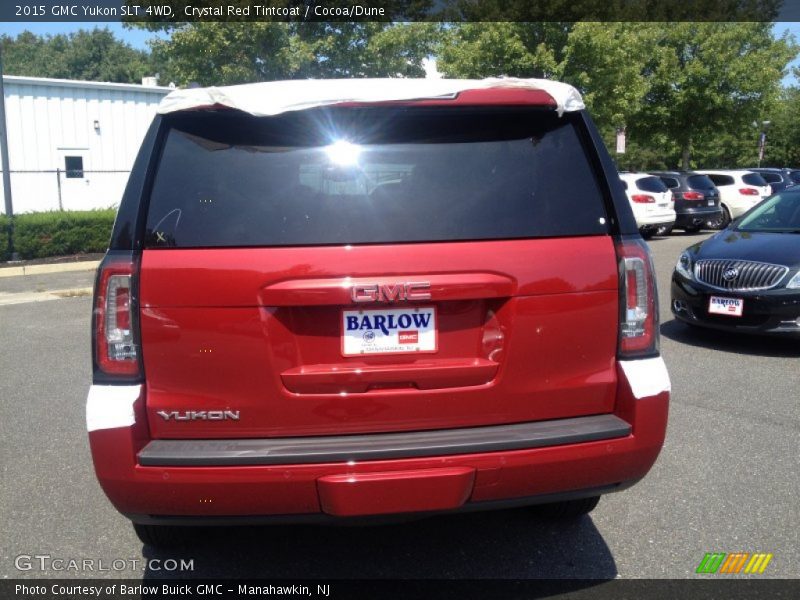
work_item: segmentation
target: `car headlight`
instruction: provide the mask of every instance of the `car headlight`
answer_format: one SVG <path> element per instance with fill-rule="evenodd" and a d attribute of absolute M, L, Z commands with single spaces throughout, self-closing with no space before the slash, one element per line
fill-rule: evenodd
<path fill-rule="evenodd" d="M 786 285 L 786 288 L 791 289 L 795 289 L 800 288 L 800 271 L 798 271 Z"/>
<path fill-rule="evenodd" d="M 688 279 L 693 280 L 694 278 L 692 271 L 692 260 L 690 255 L 688 252 L 684 251 L 680 256 L 675 266 L 675 270 L 683 276 Z"/>

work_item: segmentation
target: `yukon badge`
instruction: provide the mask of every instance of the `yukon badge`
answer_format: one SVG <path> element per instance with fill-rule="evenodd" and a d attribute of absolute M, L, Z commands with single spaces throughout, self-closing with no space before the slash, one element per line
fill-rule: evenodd
<path fill-rule="evenodd" d="M 167 421 L 172 420 L 178 421 L 205 420 L 213 421 L 224 420 L 239 420 L 240 416 L 240 411 L 223 410 L 205 411 L 195 411 L 157 411 L 157 414 Z"/>
<path fill-rule="evenodd" d="M 356 284 L 351 287 L 351 298 L 354 303 L 389 302 L 402 301 L 428 300 L 431 299 L 430 282 L 406 282 L 408 283 L 384 284 Z"/>

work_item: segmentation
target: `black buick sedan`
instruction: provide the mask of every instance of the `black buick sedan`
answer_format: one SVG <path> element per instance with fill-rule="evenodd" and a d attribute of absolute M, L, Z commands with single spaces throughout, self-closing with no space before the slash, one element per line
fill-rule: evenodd
<path fill-rule="evenodd" d="M 676 318 L 691 325 L 753 333 L 800 336 L 800 190 L 787 189 L 768 198 L 711 238 L 687 248 L 680 256 L 673 273 L 671 289 L 671 309 Z"/>

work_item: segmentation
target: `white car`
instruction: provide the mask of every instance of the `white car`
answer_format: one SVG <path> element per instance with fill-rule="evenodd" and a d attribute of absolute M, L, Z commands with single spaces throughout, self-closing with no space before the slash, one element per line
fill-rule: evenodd
<path fill-rule="evenodd" d="M 636 222 L 642 237 L 649 238 L 661 228 L 667 229 L 674 225 L 676 218 L 672 193 L 660 178 L 646 173 L 627 173 L 620 173 L 620 178 L 626 191 Z"/>
<path fill-rule="evenodd" d="M 738 217 L 766 198 L 771 195 L 771 187 L 760 174 L 745 170 L 698 170 L 697 172 L 708 176 L 719 190 L 720 194 L 720 204 L 722 208 L 722 214 L 719 219 L 708 222 L 708 226 L 715 229 L 721 229 L 727 226 L 731 220 Z"/>

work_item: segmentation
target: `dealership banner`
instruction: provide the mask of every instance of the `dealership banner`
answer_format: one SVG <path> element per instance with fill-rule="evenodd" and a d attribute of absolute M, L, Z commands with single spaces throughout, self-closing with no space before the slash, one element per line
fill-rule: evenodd
<path fill-rule="evenodd" d="M 302 581 L 280 580 L 166 580 L 157 578 L 147 580 L 82 579 L 45 580 L 0 580 L 0 597 L 4 599 L 71 600 L 97 599 L 102 600 L 162 600 L 178 598 L 209 598 L 220 600 L 239 598 L 311 598 L 316 600 L 357 598 L 390 599 L 406 599 L 426 598 L 447 599 L 500 598 L 507 600 L 534 598 L 562 598 L 566 600 L 673 600 L 677 598 L 734 600 L 793 599 L 800 597 L 800 580 L 750 579 L 640 580 L 427 580 L 312 580 Z"/>
<path fill-rule="evenodd" d="M 172 22 L 177 23 L 210 21 L 253 22 L 351 22 L 366 21 L 404 22 L 417 21 L 457 22 L 632 21 L 657 21 L 661 22 L 692 21 L 742 22 L 747 21 L 800 21 L 800 0 L 634 0 L 611 2 L 604 0 L 273 0 L 4 0 L 0 5 L 0 21 L 37 22 Z"/>

